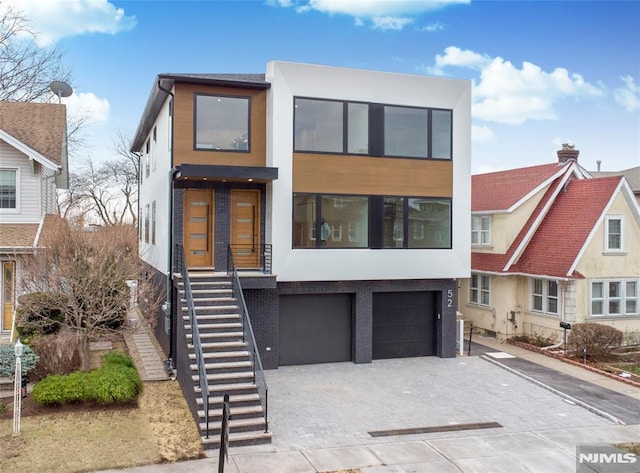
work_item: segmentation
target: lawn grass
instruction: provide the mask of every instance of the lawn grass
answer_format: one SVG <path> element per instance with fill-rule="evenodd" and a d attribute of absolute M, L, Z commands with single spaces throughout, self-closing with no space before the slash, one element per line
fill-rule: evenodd
<path fill-rule="evenodd" d="M 204 453 L 197 428 L 176 381 L 145 383 L 143 394 L 136 405 L 70 410 L 66 408 L 60 412 L 50 411 L 21 418 L 21 432 L 19 436 L 12 436 L 12 418 L 0 418 L 0 461 L 2 473 L 67 473 L 92 471 L 178 461 L 203 457 Z"/>

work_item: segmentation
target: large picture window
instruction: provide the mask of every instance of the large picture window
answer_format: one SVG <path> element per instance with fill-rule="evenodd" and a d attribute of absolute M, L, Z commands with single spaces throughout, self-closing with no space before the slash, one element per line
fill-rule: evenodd
<path fill-rule="evenodd" d="M 308 98 L 294 98 L 294 150 L 298 152 L 307 152 L 417 158 L 452 159 L 452 111 L 435 109 Z"/>
<path fill-rule="evenodd" d="M 554 315 L 559 315 L 559 293 L 557 281 L 538 279 L 531 279 L 531 310 L 534 312 L 539 312 Z"/>
<path fill-rule="evenodd" d="M 638 288 L 639 280 L 633 279 L 631 280 L 616 280 L 594 281 L 591 282 L 590 300 L 591 316 L 614 316 L 639 315 L 638 296 Z"/>
<path fill-rule="evenodd" d="M 249 151 L 250 147 L 250 97 L 232 97 L 228 96 L 195 94 L 195 149 L 202 150 L 235 151 Z"/>
<path fill-rule="evenodd" d="M 0 209 L 17 209 L 17 169 L 0 169 Z"/>
<path fill-rule="evenodd" d="M 294 194 L 293 203 L 293 248 L 315 248 L 319 247 L 338 248 L 451 248 L 451 199 L 341 195 Z"/>
<path fill-rule="evenodd" d="M 428 157 L 428 110 L 424 109 L 402 107 L 384 106 L 384 156 Z"/>

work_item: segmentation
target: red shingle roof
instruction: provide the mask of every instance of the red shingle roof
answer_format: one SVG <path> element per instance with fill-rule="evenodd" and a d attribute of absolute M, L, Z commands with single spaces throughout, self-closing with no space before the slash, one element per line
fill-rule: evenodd
<path fill-rule="evenodd" d="M 472 176 L 472 212 L 507 210 L 526 195 L 555 174 L 562 168 L 555 162 L 554 164 L 541 165 L 504 171 L 483 174 Z"/>
<path fill-rule="evenodd" d="M 621 176 L 604 178 L 573 180 L 558 196 L 517 263 L 510 268 L 510 272 L 516 272 L 557 277 L 580 277 L 578 274 L 568 274 L 580 251 L 621 181 Z"/>
<path fill-rule="evenodd" d="M 66 110 L 65 105 L 46 103 L 0 102 L 0 129 L 4 131 L 50 160 L 57 164 L 63 164 L 66 150 Z"/>

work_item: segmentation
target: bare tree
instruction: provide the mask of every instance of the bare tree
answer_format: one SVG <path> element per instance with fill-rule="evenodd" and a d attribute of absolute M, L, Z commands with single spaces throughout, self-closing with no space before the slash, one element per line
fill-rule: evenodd
<path fill-rule="evenodd" d="M 128 150 L 130 139 L 120 130 L 113 142 L 113 151 L 115 158 L 98 165 L 89 158 L 79 165 L 79 169 L 70 176 L 69 190 L 61 195 L 58 203 L 60 215 L 83 215 L 88 218 L 92 216 L 105 226 L 117 225 L 137 222 L 137 207 L 138 181 L 140 160 L 138 155 Z"/>
<path fill-rule="evenodd" d="M 141 323 L 154 324 L 154 316 L 160 300 L 155 296 L 151 280 L 142 277 L 141 264 L 137 256 L 137 234 L 133 225 L 119 225 L 104 227 L 88 232 L 81 227 L 75 227 L 60 219 L 56 228 L 42 237 L 43 245 L 35 256 L 26 259 L 22 276 L 22 286 L 26 293 L 54 293 L 65 297 L 63 326 L 80 330 L 91 338 L 107 333 L 128 331 L 130 327 L 127 323 L 127 315 L 132 306 L 132 293 L 127 281 L 136 281 L 136 299 L 145 302 L 146 308 L 139 315 Z M 47 317 L 47 307 L 28 307 L 29 322 L 32 326 L 38 323 L 33 314 L 40 314 L 42 326 L 53 323 Z M 40 299 L 34 297 L 32 304 L 38 304 Z M 17 326 L 22 322 L 18 316 Z"/>
<path fill-rule="evenodd" d="M 27 18 L 19 11 L 11 7 L 0 9 L 0 100 L 28 102 L 39 101 L 49 101 L 53 98 L 49 87 L 52 81 L 57 80 L 71 82 L 71 72 L 62 64 L 62 54 L 56 47 L 46 48 L 39 47 L 36 42 L 36 34 L 30 26 Z"/>

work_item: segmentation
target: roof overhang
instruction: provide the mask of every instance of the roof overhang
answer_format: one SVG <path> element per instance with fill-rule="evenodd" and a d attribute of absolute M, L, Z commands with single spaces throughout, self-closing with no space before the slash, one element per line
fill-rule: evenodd
<path fill-rule="evenodd" d="M 177 74 L 165 74 L 157 75 L 156 80 L 146 104 L 143 114 L 133 138 L 130 149 L 133 152 L 139 152 L 142 148 L 147 137 L 168 95 L 173 93 L 173 89 L 176 83 L 209 86 L 229 87 L 245 89 L 258 89 L 265 90 L 270 88 L 271 84 L 265 81 L 259 82 L 226 76 Z"/>
<path fill-rule="evenodd" d="M 62 169 L 62 166 L 45 157 L 43 155 L 5 131 L 0 128 L 0 139 L 6 142 L 26 155 L 31 160 L 35 160 L 45 167 L 54 171 L 58 171 Z"/>
<path fill-rule="evenodd" d="M 264 183 L 273 181 L 278 179 L 278 168 L 268 167 L 234 166 L 210 165 L 202 165 L 184 164 L 175 168 L 174 177 L 175 180 L 203 180 L 218 181 L 241 182 L 253 182 Z"/>

